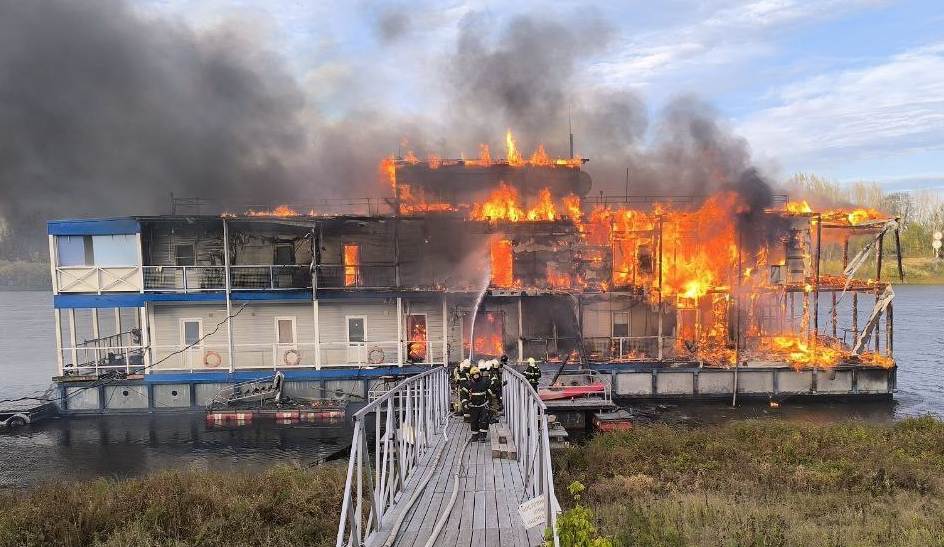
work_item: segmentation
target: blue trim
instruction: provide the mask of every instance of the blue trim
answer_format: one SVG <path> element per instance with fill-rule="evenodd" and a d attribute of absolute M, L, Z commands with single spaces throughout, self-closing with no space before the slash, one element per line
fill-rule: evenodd
<path fill-rule="evenodd" d="M 95 235 L 109 235 L 136 234 L 141 232 L 140 223 L 132 218 L 111 218 L 107 219 L 74 219 L 49 221 L 47 225 L 49 235 L 70 236 Z"/>
<path fill-rule="evenodd" d="M 396 290 L 374 289 L 318 289 L 318 300 L 325 301 L 351 300 L 366 299 L 384 299 L 401 297 L 422 296 L 432 296 L 441 295 L 445 292 L 441 290 Z"/>
<path fill-rule="evenodd" d="M 58 309 L 84 308 L 140 307 L 146 302 L 220 302 L 225 301 L 225 292 L 180 293 L 122 293 L 90 294 L 60 294 L 54 296 L 53 306 Z M 240 302 L 249 301 L 284 302 L 312 301 L 311 290 L 300 290 L 266 291 L 232 291 L 231 300 Z"/>
<path fill-rule="evenodd" d="M 54 295 L 53 300 L 54 308 L 58 309 L 81 308 L 104 308 L 127 307 L 139 307 L 143 305 L 143 295 L 139 293 L 110 293 L 101 295 L 93 294 L 62 294 Z"/>
<path fill-rule="evenodd" d="M 287 381 L 335 380 L 339 379 L 350 380 L 377 378 L 381 376 L 415 374 L 426 371 L 429 367 L 413 366 L 388 366 L 369 369 L 340 368 L 293 370 L 282 370 Z M 251 381 L 272 376 L 275 372 L 268 370 L 241 371 L 230 374 L 229 372 L 205 372 L 201 371 L 190 373 L 168 372 L 154 372 L 144 376 L 144 383 L 168 384 L 191 383 L 222 383 Z"/>

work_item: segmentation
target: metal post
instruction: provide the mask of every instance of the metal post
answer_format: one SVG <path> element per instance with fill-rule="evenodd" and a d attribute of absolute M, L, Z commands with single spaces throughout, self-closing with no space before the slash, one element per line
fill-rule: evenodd
<path fill-rule="evenodd" d="M 403 326 L 402 303 L 402 297 L 398 296 L 396 300 L 397 308 L 397 365 L 401 367 L 403 366 Z"/>
<path fill-rule="evenodd" d="M 150 328 L 150 322 L 148 310 L 148 303 L 146 303 L 139 309 L 140 317 L 141 342 L 144 349 L 143 353 L 144 363 L 144 370 L 146 374 L 150 372 L 152 360 L 152 352 L 150 346 L 151 337 Z"/>
<path fill-rule="evenodd" d="M 96 362 L 96 367 L 103 359 L 103 355 L 101 351 L 101 346 L 98 308 L 91 308 L 92 336 L 95 341 L 95 349 L 94 353 Z"/>
<path fill-rule="evenodd" d="M 657 359 L 662 362 L 663 356 L 663 272 L 662 263 L 663 261 L 663 225 L 664 221 L 661 215 L 659 221 L 658 256 L 658 289 L 659 293 L 658 302 L 658 338 Z"/>
<path fill-rule="evenodd" d="M 69 308 L 69 313 L 70 339 L 73 368 L 77 371 L 78 362 L 77 343 L 75 312 L 75 308 Z"/>
<path fill-rule="evenodd" d="M 62 330 L 61 317 L 61 312 L 59 308 L 55 308 L 54 311 L 55 333 L 56 351 L 58 373 L 61 377 L 64 373 L 64 365 L 63 346 L 61 328 Z"/>
<path fill-rule="evenodd" d="M 444 290 L 442 298 L 442 361 L 444 366 L 448 366 L 449 362 L 448 347 L 448 316 L 447 295 Z"/>
<path fill-rule="evenodd" d="M 889 303 L 886 310 L 886 315 L 885 319 L 886 323 L 886 355 L 892 358 L 893 352 L 893 305 Z"/>
<path fill-rule="evenodd" d="M 819 309 L 820 273 L 822 238 L 822 216 L 818 214 L 816 218 L 817 234 L 815 262 L 814 275 L 814 291 L 813 300 L 814 314 L 813 319 L 814 341 L 817 339 L 819 332 Z"/>
<path fill-rule="evenodd" d="M 523 330 L 523 296 L 519 295 L 517 302 L 518 314 L 518 339 L 517 343 L 518 357 L 518 362 L 521 363 L 524 361 L 524 350 L 523 343 L 524 345 Z"/>
<path fill-rule="evenodd" d="M 228 231 L 228 223 L 225 217 L 222 221 L 223 233 L 225 289 L 225 295 L 227 319 L 226 322 L 229 359 L 229 372 L 233 373 L 236 366 L 236 357 L 234 347 L 232 324 L 231 276 L 230 253 Z"/>
<path fill-rule="evenodd" d="M 315 350 L 315 366 L 319 371 L 323 365 L 322 360 L 320 333 L 320 304 L 316 297 L 312 302 L 313 308 L 313 331 Z"/>
<path fill-rule="evenodd" d="M 876 276 L 875 300 L 878 302 L 881 293 L 877 283 L 881 282 L 883 259 L 883 253 L 884 231 L 879 236 L 877 253 Z M 880 331 L 878 327 L 882 315 L 880 311 L 876 318 L 876 327 L 874 333 L 874 349 L 876 353 L 880 352 Z"/>

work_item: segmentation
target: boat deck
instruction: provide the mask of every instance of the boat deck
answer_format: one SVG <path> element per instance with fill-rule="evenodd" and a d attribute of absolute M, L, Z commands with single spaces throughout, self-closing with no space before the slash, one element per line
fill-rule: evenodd
<path fill-rule="evenodd" d="M 398 503 L 384 518 L 382 528 L 369 536 L 367 547 L 378 547 L 386 544 L 407 547 L 425 547 L 442 514 L 448 507 L 454 491 L 457 491 L 456 499 L 443 528 L 433 545 L 470 547 L 487 546 L 537 546 L 543 543 L 543 525 L 526 529 L 518 510 L 518 505 L 526 500 L 525 488 L 521 471 L 516 460 L 493 458 L 490 442 L 469 442 L 470 428 L 461 418 L 452 417 L 447 428 L 447 440 L 441 440 L 440 445 L 429 451 L 424 461 L 414 470 Z M 394 541 L 387 543 L 393 526 L 405 509 L 406 515 Z M 416 491 L 425 482 L 425 486 L 416 502 L 409 508 L 404 508 Z"/>

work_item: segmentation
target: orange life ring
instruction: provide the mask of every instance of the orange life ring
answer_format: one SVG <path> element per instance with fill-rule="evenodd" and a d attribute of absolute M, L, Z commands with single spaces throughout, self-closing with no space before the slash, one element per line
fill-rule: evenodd
<path fill-rule="evenodd" d="M 384 361 L 385 355 L 384 350 L 376 345 L 369 350 L 368 355 L 368 362 L 371 364 L 379 364 Z"/>
<path fill-rule="evenodd" d="M 204 355 L 204 365 L 209 368 L 215 368 L 219 367 L 222 363 L 222 357 L 218 352 L 210 350 L 212 351 L 206 351 Z"/>
<path fill-rule="evenodd" d="M 288 366 L 294 366 L 298 365 L 301 361 L 301 355 L 299 351 L 295 349 L 288 349 L 283 355 L 283 363 Z"/>

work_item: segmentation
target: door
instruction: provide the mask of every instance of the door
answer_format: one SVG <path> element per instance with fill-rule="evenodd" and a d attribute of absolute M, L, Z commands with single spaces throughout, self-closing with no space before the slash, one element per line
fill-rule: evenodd
<path fill-rule="evenodd" d="M 428 361 L 429 349 L 427 327 L 427 318 L 426 314 L 409 314 L 406 319 L 406 331 L 408 340 L 407 345 L 407 358 L 410 362 L 419 363 Z"/>
<path fill-rule="evenodd" d="M 361 316 L 349 316 L 346 318 L 347 326 L 347 341 L 348 345 L 347 352 L 347 362 L 360 364 L 365 363 L 367 359 L 366 350 L 366 318 Z"/>
<path fill-rule="evenodd" d="M 275 317 L 275 333 L 276 337 L 275 352 L 273 359 L 275 366 L 280 366 L 284 365 L 291 366 L 300 364 L 301 360 L 301 355 L 297 347 L 296 317 Z"/>
<path fill-rule="evenodd" d="M 203 366 L 202 319 L 180 319 L 180 343 L 183 350 L 184 364 L 185 368 L 194 368 Z"/>

